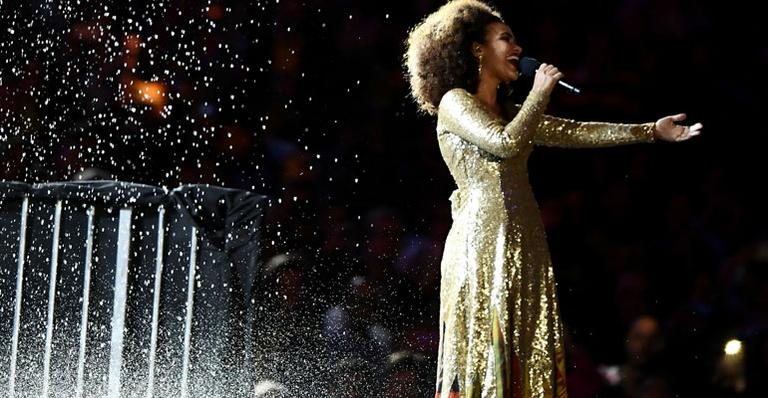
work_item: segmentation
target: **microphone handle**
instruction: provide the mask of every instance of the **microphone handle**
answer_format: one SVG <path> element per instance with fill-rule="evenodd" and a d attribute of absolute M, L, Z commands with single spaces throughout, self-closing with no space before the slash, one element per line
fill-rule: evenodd
<path fill-rule="evenodd" d="M 533 79 L 535 74 L 537 70 L 542 63 L 534 58 L 528 57 L 521 57 L 518 64 L 521 75 L 527 78 Z M 569 90 L 571 92 L 575 94 L 580 94 L 581 90 L 561 80 L 558 80 L 558 84 Z"/>
<path fill-rule="evenodd" d="M 578 94 L 582 93 L 581 92 L 581 90 L 561 80 L 558 80 L 558 84 L 564 87 L 573 93 Z"/>

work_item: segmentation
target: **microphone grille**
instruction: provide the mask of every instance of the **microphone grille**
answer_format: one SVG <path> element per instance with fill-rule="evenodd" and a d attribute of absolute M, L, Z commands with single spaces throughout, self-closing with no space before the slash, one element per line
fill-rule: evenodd
<path fill-rule="evenodd" d="M 519 65 L 521 74 L 526 77 L 534 77 L 537 70 L 541 63 L 537 60 L 533 58 L 529 57 L 522 57 L 519 61 Z"/>

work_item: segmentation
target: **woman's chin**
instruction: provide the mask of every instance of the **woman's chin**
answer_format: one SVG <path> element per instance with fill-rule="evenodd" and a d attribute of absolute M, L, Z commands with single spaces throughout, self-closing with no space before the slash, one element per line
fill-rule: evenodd
<path fill-rule="evenodd" d="M 513 81 L 516 81 L 519 77 L 519 73 L 517 72 L 513 72 L 515 73 L 512 73 L 505 79 L 504 80 L 505 83 L 509 83 Z"/>

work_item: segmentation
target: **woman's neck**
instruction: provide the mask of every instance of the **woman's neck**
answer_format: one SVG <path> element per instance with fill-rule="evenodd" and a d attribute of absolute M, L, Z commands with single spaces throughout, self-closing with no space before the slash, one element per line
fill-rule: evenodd
<path fill-rule="evenodd" d="M 477 91 L 474 95 L 479 100 L 489 108 L 495 112 L 500 115 L 501 109 L 497 102 L 497 97 L 499 82 L 491 79 L 480 79 Z"/>

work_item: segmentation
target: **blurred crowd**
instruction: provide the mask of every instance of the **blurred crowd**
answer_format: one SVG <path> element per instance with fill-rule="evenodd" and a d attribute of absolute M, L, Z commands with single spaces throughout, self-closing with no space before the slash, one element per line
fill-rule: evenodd
<path fill-rule="evenodd" d="M 255 386 L 257 396 L 422 397 L 433 396 L 438 338 L 440 259 L 451 221 L 448 197 L 454 185 L 438 153 L 433 119 L 415 113 L 401 64 L 407 29 L 442 3 L 434 0 L 395 4 L 341 0 L 335 2 L 149 0 L 119 4 L 110 1 L 56 8 L 35 0 L 5 14 L 0 21 L 0 155 L 8 167 L 0 169 L 0 179 L 32 181 L 113 178 L 172 187 L 185 183 L 209 183 L 268 194 L 272 203 L 265 221 L 265 249 L 258 302 L 260 383 Z M 764 137 L 758 98 L 767 85 L 751 73 L 768 63 L 768 46 L 749 38 L 765 36 L 759 14 L 734 5 L 702 4 L 688 0 L 640 1 L 589 2 L 564 1 L 535 4 L 496 2 L 527 54 L 558 65 L 585 95 L 555 94 L 549 113 L 584 120 L 643 122 L 680 111 L 705 124 L 703 135 L 687 143 L 576 150 L 539 148 L 530 160 L 531 179 L 547 229 L 566 331 L 569 395 L 573 397 L 768 397 L 768 237 L 766 199 L 762 187 Z M 524 81 L 514 89 L 520 100 L 527 93 Z M 726 53 L 738 54 L 737 60 L 723 59 Z"/>

